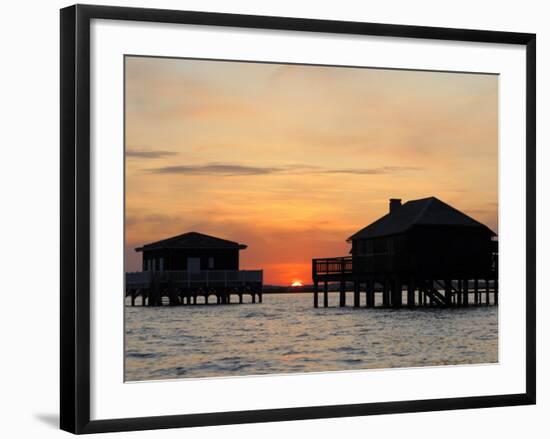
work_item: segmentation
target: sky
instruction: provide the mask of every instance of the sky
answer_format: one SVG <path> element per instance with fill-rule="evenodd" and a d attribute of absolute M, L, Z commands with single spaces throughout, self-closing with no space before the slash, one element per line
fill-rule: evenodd
<path fill-rule="evenodd" d="M 141 254 L 134 251 L 137 246 L 192 230 L 249 245 L 241 254 L 241 269 L 264 269 L 264 284 L 288 285 L 297 280 L 311 283 L 311 258 L 345 256 L 351 247 L 345 239 L 388 212 L 388 198 L 408 200 L 436 196 L 498 232 L 498 76 L 455 73 L 158 58 L 125 57 L 126 271 L 141 270 Z"/>

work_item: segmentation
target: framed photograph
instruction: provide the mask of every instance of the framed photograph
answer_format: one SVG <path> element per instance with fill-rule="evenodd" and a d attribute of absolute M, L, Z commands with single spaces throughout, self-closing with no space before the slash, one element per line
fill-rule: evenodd
<path fill-rule="evenodd" d="M 535 404 L 535 34 L 182 11 L 76 5 L 61 10 L 61 428 L 73 434 Z"/>

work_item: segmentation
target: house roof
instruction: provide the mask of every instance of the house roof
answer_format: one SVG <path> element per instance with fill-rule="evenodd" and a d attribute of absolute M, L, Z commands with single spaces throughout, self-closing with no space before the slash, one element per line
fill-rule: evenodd
<path fill-rule="evenodd" d="M 359 239 L 365 239 L 377 237 L 393 235 L 405 232 L 414 226 L 421 225 L 441 225 L 471 227 L 481 227 L 486 229 L 493 235 L 497 235 L 485 225 L 481 223 L 435 197 L 421 199 L 408 201 L 396 209 L 393 213 L 389 213 L 367 226 L 348 238 L 348 240 Z"/>
<path fill-rule="evenodd" d="M 138 252 L 146 250 L 163 249 L 239 249 L 239 250 L 247 248 L 246 245 L 196 232 L 188 232 L 183 234 L 144 245 L 135 249 Z"/>

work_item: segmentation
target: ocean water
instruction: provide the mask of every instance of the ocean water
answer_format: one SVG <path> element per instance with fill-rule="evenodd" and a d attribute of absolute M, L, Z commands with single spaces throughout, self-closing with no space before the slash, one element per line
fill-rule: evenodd
<path fill-rule="evenodd" d="M 498 306 L 449 309 L 426 308 L 418 309 L 394 309 L 337 308 L 337 294 L 329 294 L 329 308 L 313 308 L 312 293 L 291 294 L 264 294 L 262 303 L 246 304 L 148 307 L 125 306 L 125 380 L 132 381 L 227 376 L 296 373 L 361 369 L 491 363 L 498 362 Z M 352 304 L 353 294 L 348 292 L 347 303 Z"/>

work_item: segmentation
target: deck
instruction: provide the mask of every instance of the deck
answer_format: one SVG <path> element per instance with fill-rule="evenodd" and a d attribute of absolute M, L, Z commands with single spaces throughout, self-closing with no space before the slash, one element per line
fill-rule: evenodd
<path fill-rule="evenodd" d="M 131 303 L 135 306 L 135 299 L 141 296 L 141 305 L 163 305 L 163 297 L 167 297 L 171 305 L 198 304 L 198 297 L 204 298 L 204 303 L 208 304 L 210 296 L 215 296 L 217 305 L 231 303 L 231 297 L 236 296 L 239 303 L 243 303 L 243 295 L 250 295 L 253 303 L 262 301 L 263 270 L 204 270 L 195 272 L 185 271 L 154 271 L 132 272 L 126 273 L 125 295 L 131 297 Z"/>
<path fill-rule="evenodd" d="M 448 307 L 462 307 L 474 305 L 498 305 L 498 253 L 494 253 L 492 268 L 488 273 L 458 273 L 460 274 L 442 273 L 418 274 L 377 271 L 371 258 L 346 256 L 342 257 L 312 259 L 312 277 L 314 285 L 313 298 L 315 307 L 319 307 L 319 284 L 323 284 L 323 306 L 328 307 L 329 284 L 339 283 L 339 306 L 346 306 L 346 292 L 350 285 L 354 293 L 353 307 L 361 307 L 361 292 L 365 293 L 364 306 L 369 307 L 377 306 L 399 308 L 404 305 L 408 307 L 425 306 Z M 381 300 L 376 300 L 377 295 L 381 296 Z"/>

